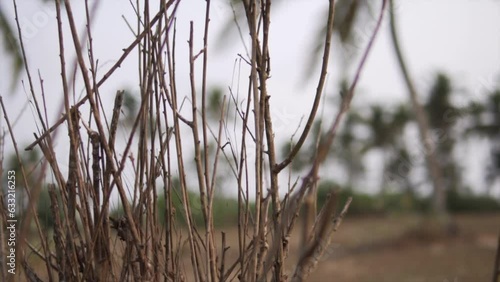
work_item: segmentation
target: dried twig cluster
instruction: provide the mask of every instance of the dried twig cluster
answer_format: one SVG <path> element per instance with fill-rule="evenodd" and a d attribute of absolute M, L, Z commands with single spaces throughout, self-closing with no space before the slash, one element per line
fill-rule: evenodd
<path fill-rule="evenodd" d="M 49 168 L 55 182 L 49 186 L 54 222 L 53 235 L 44 234 L 33 210 L 42 185 L 30 188 L 30 210 L 20 231 L 22 245 L 19 249 L 26 277 L 29 281 L 38 281 L 42 276 L 51 281 L 231 281 L 236 278 L 242 281 L 302 281 L 314 270 L 346 213 L 350 203 L 350 199 L 336 216 L 336 195 L 332 194 L 326 204 L 312 221 L 304 225 L 305 243 L 300 258 L 292 271 L 285 270 L 285 262 L 289 256 L 289 239 L 306 196 L 314 198 L 319 169 L 327 155 L 338 127 L 351 102 L 358 78 L 379 27 L 385 6 L 384 0 L 377 27 L 365 52 L 355 78 L 325 138 L 318 143 L 311 167 L 296 190 L 280 195 L 279 176 L 294 159 L 309 135 L 324 89 L 328 67 L 334 19 L 335 1 L 330 0 L 321 71 L 311 111 L 298 140 L 289 153 L 281 162 L 277 157 L 272 115 L 272 98 L 266 85 L 270 75 L 270 56 L 269 45 L 272 0 L 242 1 L 252 45 L 247 60 L 249 73 L 247 97 L 241 105 L 231 96 L 237 110 L 240 128 L 239 145 L 221 141 L 228 124 L 226 117 L 229 102 L 224 98 L 220 106 L 218 128 L 213 131 L 207 116 L 207 76 L 209 61 L 209 20 L 211 1 L 207 0 L 202 49 L 195 50 L 194 25 L 191 21 L 189 39 L 190 93 L 189 97 L 190 111 L 180 109 L 184 97 L 178 90 L 179 80 L 176 75 L 177 40 L 175 14 L 182 1 L 162 1 L 155 14 L 147 0 L 142 3 L 142 16 L 137 2 L 137 36 L 111 68 L 101 78 L 97 76 L 98 61 L 94 56 L 92 34 L 92 14 L 100 1 L 91 6 L 85 1 L 87 28 L 83 36 L 77 30 L 72 9 L 73 1 L 56 1 L 62 90 L 64 96 L 63 117 L 50 128 L 47 120 L 46 97 L 36 93 L 28 62 L 25 66 L 31 93 L 43 131 L 27 149 L 40 148 L 46 160 L 42 172 Z M 116 135 L 124 92 L 118 90 L 110 122 L 102 105 L 100 88 L 118 69 L 123 61 L 132 57 L 133 51 L 138 51 L 140 106 L 124 146 L 118 151 Z M 214 227 L 213 206 L 219 176 L 218 169 L 223 162 L 230 162 L 238 192 L 238 246 L 228 246 L 224 232 L 220 244 Z M 66 176 L 57 160 L 52 131 L 64 125 L 67 129 L 70 146 L 68 154 L 69 166 Z M 75 76 L 69 77 L 65 54 L 67 47 L 75 50 L 78 74 L 83 82 L 85 95 L 81 101 L 72 101 Z M 188 187 L 195 177 L 203 220 L 203 227 L 195 225 Z M 123 217 L 110 217 L 111 194 L 117 192 L 124 212 Z M 40 249 L 29 243 L 31 218 L 37 226 Z M 30 265 L 26 259 L 33 252 L 44 262 L 45 272 Z M 127 165 L 133 166 L 133 184 L 125 183 L 123 173 Z M 68 22 L 74 46 L 65 46 L 63 36 L 67 36 L 63 22 Z M 173 200 L 180 197 L 183 211 L 175 210 Z M 193 150 L 195 173 L 188 167 L 193 162 L 186 158 Z M 156 202 L 164 196 L 165 210 L 159 210 Z M 182 214 L 185 225 L 180 227 L 175 214 Z M 229 248 L 237 248 L 237 256 L 231 257 L 227 252 Z M 230 146 L 232 157 L 222 150 L 223 146 Z M 165 222 L 159 222 L 159 213 L 165 213 Z M 87 113 L 82 113 L 82 104 L 90 107 Z M 182 260 L 183 255 L 190 258 L 190 264 Z M 174 182 L 174 177 L 178 178 L 178 188 Z M 208 148 L 215 143 L 215 151 Z M 201 63 L 201 72 L 195 70 Z"/>

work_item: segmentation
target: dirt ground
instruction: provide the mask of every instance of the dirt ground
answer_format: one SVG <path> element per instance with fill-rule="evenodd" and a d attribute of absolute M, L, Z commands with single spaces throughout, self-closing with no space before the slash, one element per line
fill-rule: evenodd
<path fill-rule="evenodd" d="M 448 238 L 423 238 L 417 235 L 421 231 L 414 228 L 418 225 L 419 219 L 415 217 L 402 216 L 368 218 L 346 218 L 333 240 L 333 244 L 328 253 L 308 281 L 325 281 L 396 282 L 440 282 L 491 281 L 498 237 L 500 230 L 500 214 L 481 214 L 479 215 L 461 215 L 453 216 L 458 228 L 456 236 Z M 295 248 L 299 242 L 295 241 Z"/>
<path fill-rule="evenodd" d="M 345 218 L 338 231 L 333 235 L 332 244 L 316 270 L 307 280 L 313 282 L 327 281 L 344 282 L 468 282 L 491 281 L 498 237 L 500 230 L 500 213 L 498 214 L 470 214 L 456 215 L 451 218 L 456 224 L 455 236 L 448 237 L 430 236 L 428 230 L 420 230 L 421 218 L 414 215 L 409 215 Z M 291 275 L 299 253 L 298 248 L 301 236 L 297 231 L 291 238 L 287 272 Z M 237 246 L 237 232 L 235 228 L 224 228 L 230 247 Z M 237 254 L 231 253 L 232 249 L 228 254 L 230 258 L 234 258 Z"/>
<path fill-rule="evenodd" d="M 455 237 L 441 237 L 421 238 L 418 228 L 420 221 L 419 217 L 410 215 L 366 217 L 346 217 L 339 229 L 333 236 L 332 243 L 315 272 L 306 280 L 313 282 L 327 281 L 344 282 L 468 282 L 491 281 L 500 225 L 500 214 L 468 214 L 452 216 L 458 227 Z M 227 227 L 216 230 L 220 236 L 222 230 L 226 234 L 227 244 L 230 248 L 226 254 L 227 262 L 234 262 L 237 256 L 238 243 L 236 227 Z M 298 230 L 291 236 L 289 258 L 287 262 L 287 273 L 291 275 L 298 256 L 301 237 Z M 189 255 L 181 255 L 184 266 L 190 265 Z M 36 266 L 40 274 L 45 271 L 41 262 Z M 193 281 L 187 272 L 186 281 Z M 188 246 L 184 249 L 188 254 Z M 239 281 L 233 276 L 233 281 Z"/>
<path fill-rule="evenodd" d="M 430 230 L 421 230 L 422 218 L 415 215 L 408 215 L 365 217 L 346 217 L 339 229 L 333 236 L 332 243 L 316 270 L 307 280 L 313 282 L 327 281 L 344 282 L 468 282 L 491 281 L 493 273 L 493 268 L 500 228 L 500 213 L 496 214 L 465 214 L 452 216 L 452 221 L 456 224 L 453 230 L 454 236 L 443 237 L 443 233 L 437 236 Z M 291 236 L 289 257 L 287 261 L 287 273 L 291 275 L 299 255 L 298 247 L 303 244 L 298 230 Z M 236 257 L 237 239 L 237 228 L 224 228 L 220 230 L 226 232 L 227 244 L 232 247 L 227 254 L 230 261 Z M 300 227 L 299 223 L 296 228 Z"/>

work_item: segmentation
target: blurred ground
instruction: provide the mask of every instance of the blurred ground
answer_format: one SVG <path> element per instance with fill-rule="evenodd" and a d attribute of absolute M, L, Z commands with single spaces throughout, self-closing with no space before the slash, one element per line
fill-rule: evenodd
<path fill-rule="evenodd" d="M 491 281 L 498 235 L 500 231 L 500 213 L 495 214 L 465 214 L 452 216 L 459 229 L 455 237 L 421 237 L 422 230 L 416 229 L 420 222 L 419 217 L 412 215 L 361 217 L 346 217 L 339 229 L 333 236 L 332 244 L 315 271 L 307 280 L 313 282 L 327 281 L 344 282 L 470 282 Z M 217 244 L 220 249 L 221 231 L 226 233 L 226 244 L 231 247 L 226 254 L 227 267 L 237 259 L 238 241 L 237 227 L 226 227 L 217 229 Z M 298 246 L 302 245 L 300 233 L 300 224 L 297 223 L 295 233 L 291 236 L 289 257 L 286 270 L 290 275 L 298 258 Z M 185 266 L 190 266 L 189 247 L 186 243 L 181 258 Z M 123 243 L 116 239 L 115 252 L 122 252 Z M 44 273 L 44 266 L 39 259 L 36 268 L 38 273 Z M 185 281 L 194 281 L 191 273 L 186 273 Z M 43 281 L 48 281 L 48 277 L 41 275 Z M 231 281 L 239 281 L 233 275 Z"/>
<path fill-rule="evenodd" d="M 459 228 L 457 236 L 450 238 L 424 238 L 416 235 L 415 227 L 419 221 L 416 217 L 401 217 L 347 218 L 343 223 L 333 239 L 333 246 L 308 281 L 327 281 L 394 282 L 432 282 L 491 281 L 498 235 L 500 231 L 500 214 L 470 214 L 453 216 Z M 293 241 L 295 249 L 299 242 Z"/>

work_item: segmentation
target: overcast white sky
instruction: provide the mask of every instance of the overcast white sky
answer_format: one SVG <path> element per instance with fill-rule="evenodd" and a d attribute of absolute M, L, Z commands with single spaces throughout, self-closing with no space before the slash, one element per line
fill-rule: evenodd
<path fill-rule="evenodd" d="M 401 41 L 411 71 L 422 93 L 428 88 L 436 71 L 444 71 L 450 75 L 456 88 L 468 90 L 476 96 L 463 99 L 480 99 L 487 89 L 494 87 L 495 79 L 500 73 L 500 2 L 492 0 L 398 0 L 397 12 Z M 304 69 L 311 54 L 311 41 L 318 29 L 328 1 L 297 1 L 285 1 L 274 9 L 275 16 L 272 23 L 270 49 L 272 61 L 272 76 L 269 88 L 274 105 L 273 110 L 277 116 L 276 133 L 286 140 L 297 126 L 301 117 L 307 114 L 314 94 L 317 75 L 312 75 L 310 81 L 303 81 Z M 43 4 L 38 0 L 21 0 L 18 4 L 20 22 L 23 29 L 27 54 L 37 92 L 41 93 L 36 70 L 40 70 L 49 104 L 49 120 L 57 119 L 62 95 L 60 83 L 57 32 L 54 10 L 50 4 Z M 388 32 L 387 18 L 363 72 L 354 104 L 362 104 L 368 101 L 389 102 L 406 101 L 407 97 L 395 60 Z M 101 75 L 116 61 L 134 38 L 123 19 L 134 21 L 134 13 L 128 1 L 107 0 L 101 2 L 93 30 L 95 53 L 101 67 Z M 244 54 L 244 49 L 237 35 L 222 43 L 214 43 L 222 26 L 233 14 L 227 0 L 214 0 L 211 15 L 212 41 L 209 68 L 209 82 L 222 87 L 232 86 L 233 66 L 238 53 Z M 177 25 L 178 33 L 179 66 L 178 73 L 180 81 L 188 81 L 187 64 L 181 64 L 183 57 L 187 63 L 187 44 L 189 21 L 193 19 L 198 36 L 202 32 L 205 0 L 183 0 L 180 6 Z M 9 88 L 11 76 L 10 63 L 2 50 L 0 56 L 0 93 L 4 98 L 10 118 L 14 119 L 26 103 L 27 95 L 20 83 L 15 93 L 11 93 Z M 128 88 L 137 89 L 136 59 L 132 55 L 101 89 L 101 93 L 109 93 L 110 101 L 117 89 Z M 32 141 L 32 132 L 37 132 L 30 109 L 22 114 L 14 132 L 22 148 Z M 475 165 L 470 167 L 466 177 L 469 183 L 479 187 L 483 185 L 480 173 L 481 163 L 488 152 L 484 146 L 474 146 L 473 151 Z M 341 52 L 336 52 L 331 65 L 327 93 L 335 93 L 338 76 L 343 73 Z M 373 20 L 357 30 L 356 35 L 361 39 L 366 39 L 374 26 Z M 69 34 L 66 33 L 67 63 L 70 67 L 74 59 Z M 2 1 L 0 5 L 6 14 L 13 15 L 12 1 Z M 85 27 L 76 2 L 73 9 L 80 23 L 81 31 Z M 201 35 L 195 41 L 197 47 L 201 48 Z M 81 93 L 81 84 L 77 84 L 76 94 Z M 10 141 L 5 145 L 8 152 L 12 147 Z"/>

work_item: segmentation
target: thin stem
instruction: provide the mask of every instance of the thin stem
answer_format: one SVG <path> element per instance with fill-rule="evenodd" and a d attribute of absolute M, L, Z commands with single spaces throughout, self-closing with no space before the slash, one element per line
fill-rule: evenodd
<path fill-rule="evenodd" d="M 305 125 L 304 129 L 297 142 L 292 149 L 288 155 L 281 163 L 274 165 L 273 170 L 278 172 L 282 170 L 289 165 L 298 153 L 300 149 L 304 143 L 309 133 L 315 119 L 316 115 L 320 102 L 326 80 L 330 54 L 331 46 L 331 39 L 333 31 L 334 26 L 335 4 L 335 0 L 330 0 L 330 5 L 329 5 L 327 26 L 325 36 L 325 43 L 323 51 L 323 57 L 321 70 L 314 100 L 312 108 L 307 121 Z"/>

